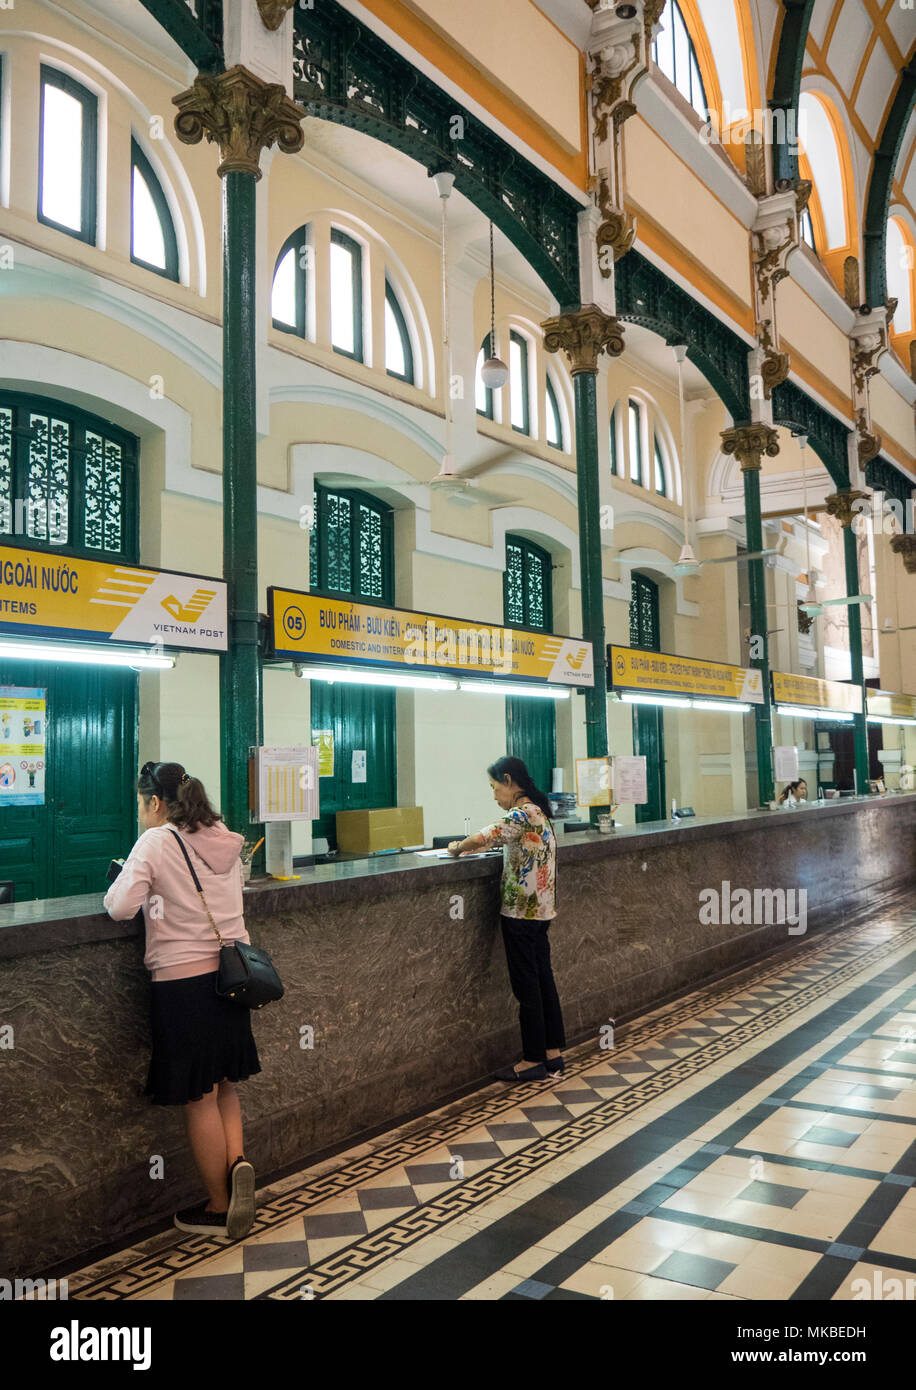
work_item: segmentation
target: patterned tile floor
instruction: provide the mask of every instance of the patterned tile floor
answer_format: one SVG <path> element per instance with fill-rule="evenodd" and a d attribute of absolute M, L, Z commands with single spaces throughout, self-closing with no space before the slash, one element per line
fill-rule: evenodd
<path fill-rule="evenodd" d="M 837 932 L 790 944 L 784 951 L 618 1028 L 613 1050 L 590 1042 L 569 1051 L 563 1078 L 512 1087 L 497 1085 L 261 1190 L 257 1223 L 243 1243 L 167 1231 L 69 1276 L 71 1298 L 90 1300 L 519 1300 L 598 1299 L 645 1300 L 845 1300 L 858 1296 L 887 1297 L 895 1279 L 911 1298 L 916 1290 L 916 893 L 877 900 L 870 913 Z"/>

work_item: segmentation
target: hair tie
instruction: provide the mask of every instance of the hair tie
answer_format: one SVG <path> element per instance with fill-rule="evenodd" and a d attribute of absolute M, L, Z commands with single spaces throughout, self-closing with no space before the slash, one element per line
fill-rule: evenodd
<path fill-rule="evenodd" d="M 190 780 L 189 776 L 186 771 L 182 775 L 180 780 L 180 784 L 184 784 Z"/>

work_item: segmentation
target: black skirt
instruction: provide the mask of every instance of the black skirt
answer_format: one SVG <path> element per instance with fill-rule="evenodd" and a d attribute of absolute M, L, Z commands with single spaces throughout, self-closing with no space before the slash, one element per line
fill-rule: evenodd
<path fill-rule="evenodd" d="M 145 1094 L 150 1095 L 154 1104 L 175 1105 L 197 1100 L 224 1079 L 234 1082 L 246 1079 L 262 1070 L 251 1028 L 249 1009 L 221 998 L 215 992 L 217 971 L 185 978 L 151 982 L 151 1027 L 153 1048 Z"/>

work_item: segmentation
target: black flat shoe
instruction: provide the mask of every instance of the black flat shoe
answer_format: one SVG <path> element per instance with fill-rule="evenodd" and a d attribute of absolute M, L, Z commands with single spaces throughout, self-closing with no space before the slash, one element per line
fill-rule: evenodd
<path fill-rule="evenodd" d="M 219 1213 L 206 1210 L 206 1203 L 202 1202 L 196 1206 L 181 1210 L 174 1216 L 174 1224 L 176 1228 L 185 1232 L 221 1236 L 227 1236 L 227 1212 Z"/>
<path fill-rule="evenodd" d="M 228 1238 L 238 1240 L 248 1234 L 254 1222 L 256 1210 L 255 1199 L 255 1175 L 253 1165 L 243 1157 L 238 1157 L 229 1170 L 228 1182 L 229 1186 L 229 1205 L 226 1217 L 226 1227 Z"/>
<path fill-rule="evenodd" d="M 513 1067 L 508 1067 L 494 1073 L 494 1079 L 507 1082 L 519 1083 L 546 1079 L 547 1073 L 546 1065 L 541 1063 L 517 1073 Z"/>
<path fill-rule="evenodd" d="M 565 1061 L 563 1057 L 560 1057 L 546 1060 L 545 1065 L 547 1072 L 551 1074 L 561 1073 L 565 1072 Z"/>

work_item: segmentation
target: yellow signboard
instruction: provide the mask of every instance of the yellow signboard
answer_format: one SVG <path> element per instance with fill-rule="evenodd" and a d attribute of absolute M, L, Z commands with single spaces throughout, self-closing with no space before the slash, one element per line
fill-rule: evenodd
<path fill-rule="evenodd" d="M 916 696 L 869 689 L 867 693 L 867 713 L 871 716 L 881 716 L 892 718 L 916 719 Z"/>
<path fill-rule="evenodd" d="M 423 613 L 319 597 L 311 594 L 271 588 L 268 592 L 275 655 L 293 660 L 406 669 L 420 673 L 528 681 L 533 683 L 590 686 L 594 684 L 592 646 L 582 639 L 480 624 Z"/>
<path fill-rule="evenodd" d="M 69 557 L 49 552 L 0 546 L 0 637 L 18 635 L 51 638 L 138 643 L 199 650 L 227 650 L 226 584 L 222 581 L 99 560 Z"/>
<path fill-rule="evenodd" d="M 773 671 L 772 675 L 773 697 L 777 704 L 787 704 L 850 713 L 863 713 L 863 701 L 861 688 L 841 682 Z"/>
<path fill-rule="evenodd" d="M 681 695 L 687 697 L 731 700 L 758 704 L 764 701 L 762 676 L 760 670 L 612 645 L 609 649 L 609 677 L 612 688 L 657 695 Z"/>

